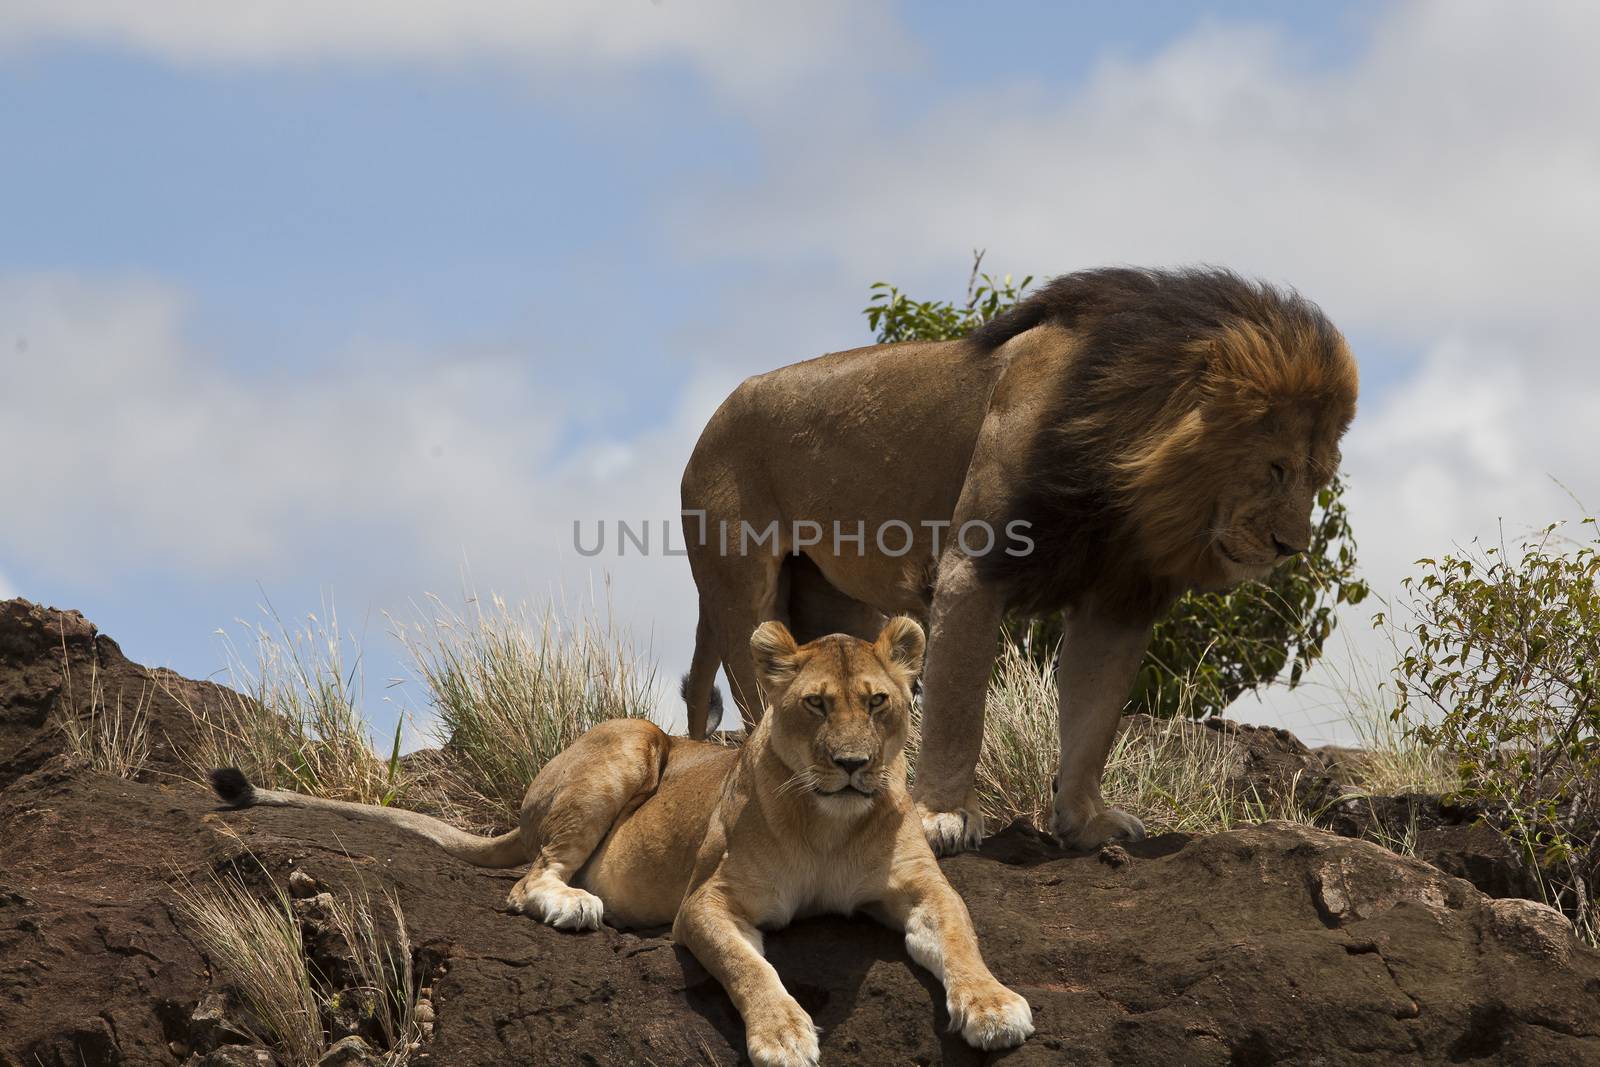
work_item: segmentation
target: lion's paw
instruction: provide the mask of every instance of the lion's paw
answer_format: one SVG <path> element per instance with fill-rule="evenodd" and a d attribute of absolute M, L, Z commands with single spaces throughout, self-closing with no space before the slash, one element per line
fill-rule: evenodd
<path fill-rule="evenodd" d="M 996 985 L 992 988 L 976 992 L 951 991 L 947 1003 L 952 1030 L 959 1030 L 966 1043 L 975 1048 L 989 1050 L 1013 1047 L 1022 1043 L 1034 1032 L 1030 1006 L 1024 998 L 1003 986 Z"/>
<path fill-rule="evenodd" d="M 559 929 L 579 931 L 600 929 L 604 908 L 600 898 L 584 890 L 562 884 L 536 887 L 525 892 L 515 888 L 507 902 L 512 911 L 531 915 L 546 923 Z"/>
<path fill-rule="evenodd" d="M 1142 822 L 1136 817 L 1119 809 L 1105 808 L 1083 820 L 1063 817 L 1058 809 L 1052 812 L 1050 831 L 1064 846 L 1081 850 L 1093 850 L 1113 841 L 1139 841 L 1145 839 L 1146 831 Z"/>
<path fill-rule="evenodd" d="M 919 804 L 918 809 L 925 838 L 936 855 L 944 856 L 978 848 L 984 838 L 985 828 L 981 812 L 975 809 L 965 809 L 947 812 L 933 811 Z"/>
<path fill-rule="evenodd" d="M 747 1018 L 747 1049 L 750 1060 L 757 1067 L 818 1067 L 820 1056 L 817 1028 L 807 1013 L 791 998 L 770 1012 L 764 1012 L 758 1017 Z"/>

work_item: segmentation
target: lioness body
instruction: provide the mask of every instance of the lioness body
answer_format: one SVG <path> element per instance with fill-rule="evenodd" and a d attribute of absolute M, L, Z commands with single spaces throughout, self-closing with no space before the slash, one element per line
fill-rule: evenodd
<path fill-rule="evenodd" d="M 905 612 L 930 620 L 922 751 L 915 788 L 928 838 L 941 852 L 975 845 L 984 829 L 974 790 L 986 688 L 1005 610 L 1067 612 L 1059 669 L 1060 763 L 1052 825 L 1066 840 L 1082 846 L 1144 833 L 1137 819 L 1107 807 L 1099 791 L 1104 762 L 1154 620 L 1185 589 L 1217 589 L 1266 573 L 1275 562 L 1307 547 L 1311 504 L 1336 467 L 1336 442 L 1355 411 L 1355 370 L 1341 337 L 1309 303 L 1224 273 L 1111 270 L 1066 276 L 964 341 L 876 346 L 827 355 L 747 380 L 714 413 L 687 465 L 682 484 L 685 542 L 701 602 L 696 648 L 686 687 L 691 735 L 701 736 L 716 669 L 721 665 L 747 724 L 763 711 L 744 634 L 765 619 L 790 620 L 800 629 L 869 634 L 886 613 Z"/>
<path fill-rule="evenodd" d="M 921 664 L 924 635 L 910 619 L 892 620 L 874 645 L 840 634 L 799 647 L 779 623 L 764 625 L 752 639 L 768 699 L 775 707 L 739 749 L 669 736 L 646 720 L 614 720 L 595 727 L 545 765 L 527 791 L 518 829 L 495 839 L 478 838 L 416 813 L 250 788 L 236 772 L 218 772 L 213 781 L 224 798 L 238 804 L 262 803 L 336 810 L 413 829 L 464 859 L 486 865 L 532 864 L 510 893 L 509 906 L 566 929 L 594 928 L 604 918 L 618 926 L 673 925 L 673 935 L 723 983 L 745 1020 L 750 1057 L 758 1064 L 809 1065 L 819 1057 L 815 1028 L 761 954 L 761 930 L 782 927 L 799 915 L 863 911 L 906 932 L 907 951 L 945 983 L 951 1021 L 975 1047 L 994 1048 L 1018 1044 L 1033 1030 L 1027 1002 L 998 983 L 983 964 L 967 909 L 939 869 L 907 790 L 903 747 L 909 719 L 910 684 Z"/>
<path fill-rule="evenodd" d="M 645 720 L 613 720 L 593 728 L 548 763 L 531 786 L 520 831 L 528 860 L 538 856 L 544 842 L 555 836 L 550 813 L 583 797 L 593 797 L 596 808 L 610 809 L 622 803 L 597 847 L 565 881 L 602 899 L 606 921 L 623 928 L 670 925 L 689 887 L 697 854 L 729 776 L 737 770 L 739 749 L 672 736 Z M 585 824 L 582 833 L 592 834 L 592 824 Z M 543 818 L 528 819 L 529 809 Z"/>

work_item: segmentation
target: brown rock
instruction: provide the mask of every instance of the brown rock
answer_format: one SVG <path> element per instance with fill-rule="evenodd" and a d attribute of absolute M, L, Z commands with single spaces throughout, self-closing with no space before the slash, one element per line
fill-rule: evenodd
<path fill-rule="evenodd" d="M 358 1036 L 349 1036 L 338 1041 L 330 1047 L 318 1061 L 318 1067 L 367 1067 L 380 1061 L 368 1044 Z"/>
<path fill-rule="evenodd" d="M 1487 898 L 1465 882 L 1372 845 L 1288 824 L 1263 824 L 1205 837 L 1174 835 L 1122 846 L 1131 862 L 1111 869 L 1094 855 L 1068 854 L 1020 825 L 942 866 L 968 903 L 993 972 L 1031 1001 L 1038 1032 L 1021 1050 L 985 1057 L 949 1034 L 942 990 L 907 958 L 898 935 L 865 919 L 809 919 L 768 937 L 768 955 L 789 989 L 820 1024 L 826 1064 L 1181 1064 L 1600 1063 L 1600 954 L 1582 945 L 1547 911 Z M 55 625 L 111 663 L 110 644 L 79 619 L 12 602 L 0 609 L 0 769 L 0 881 L 0 1065 L 176 1064 L 167 1042 L 186 1039 L 187 1020 L 216 981 L 174 915 L 170 884 L 175 875 L 204 878 L 248 849 L 280 884 L 303 865 L 334 893 L 360 876 L 371 893 L 394 890 L 403 906 L 436 1025 L 425 1060 L 454 1067 L 507 1064 L 739 1063 L 744 1031 L 725 992 L 661 931 L 562 933 L 498 908 L 518 872 L 474 869 L 395 829 L 358 826 L 335 814 L 264 808 L 223 814 L 200 786 L 157 779 L 121 783 L 56 760 L 41 716 L 50 711 Z M 229 1067 L 259 1067 L 259 1054 L 239 1044 L 207 1053 Z"/>
<path fill-rule="evenodd" d="M 1100 862 L 1115 869 L 1127 866 L 1132 860 L 1125 848 L 1119 844 L 1112 842 L 1101 847 L 1097 854 Z"/>
<path fill-rule="evenodd" d="M 187 1031 L 189 1044 L 194 1051 L 203 1053 L 211 1051 L 225 1044 L 249 1044 L 249 1038 L 229 1019 L 230 1011 L 227 997 L 221 991 L 212 991 L 203 995 L 189 1017 Z"/>
<path fill-rule="evenodd" d="M 1528 952 L 1561 963 L 1566 962 L 1576 941 L 1571 921 L 1562 913 L 1544 904 L 1526 899 L 1507 898 L 1490 900 L 1485 904 L 1497 932 L 1505 942 L 1516 945 Z"/>
<path fill-rule="evenodd" d="M 277 1067 L 278 1062 L 270 1050 L 257 1046 L 231 1045 L 223 1045 L 214 1050 L 197 1056 L 188 1061 L 185 1067 Z"/>

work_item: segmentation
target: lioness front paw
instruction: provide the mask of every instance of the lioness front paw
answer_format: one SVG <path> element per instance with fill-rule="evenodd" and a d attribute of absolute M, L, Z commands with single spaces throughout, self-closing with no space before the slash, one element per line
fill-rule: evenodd
<path fill-rule="evenodd" d="M 820 1056 L 817 1029 L 808 1014 L 792 998 L 770 1010 L 746 1019 L 748 1056 L 756 1067 L 818 1067 Z"/>
<path fill-rule="evenodd" d="M 1034 1031 L 1030 1006 L 1022 996 L 997 984 L 991 988 L 978 991 L 952 991 L 948 996 L 947 1009 L 951 1019 L 951 1029 L 959 1030 L 965 1042 L 975 1048 L 986 1050 L 1014 1047 L 1027 1039 Z"/>
<path fill-rule="evenodd" d="M 1064 815 L 1058 806 L 1052 812 L 1050 831 L 1064 846 L 1082 850 L 1092 850 L 1112 841 L 1139 841 L 1146 837 L 1145 827 L 1137 817 L 1116 808 L 1103 808 L 1085 816 Z"/>
<path fill-rule="evenodd" d="M 600 929 L 604 907 L 600 898 L 584 890 L 562 884 L 538 887 L 524 891 L 519 883 L 508 899 L 508 906 L 513 912 L 526 913 L 556 928 L 575 931 Z"/>
<path fill-rule="evenodd" d="M 917 807 L 925 837 L 936 855 L 944 856 L 978 848 L 986 834 L 983 816 L 976 806 L 945 812 L 931 810 L 919 803 Z"/>

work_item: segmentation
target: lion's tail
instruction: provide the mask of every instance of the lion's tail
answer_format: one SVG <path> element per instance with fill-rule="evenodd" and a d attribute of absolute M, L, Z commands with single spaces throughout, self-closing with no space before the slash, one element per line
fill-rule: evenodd
<path fill-rule="evenodd" d="M 467 862 L 484 867 L 513 867 L 529 861 L 528 851 L 516 830 L 491 838 L 473 835 L 432 817 L 402 809 L 332 800 L 287 791 L 256 789 L 239 769 L 230 767 L 211 770 L 209 777 L 212 787 L 219 797 L 231 807 L 240 808 L 262 805 L 292 807 L 329 811 L 397 826 L 424 837 L 448 853 Z"/>
<path fill-rule="evenodd" d="M 722 696 L 714 681 L 719 664 L 719 656 L 705 606 L 702 602 L 690 670 L 683 677 L 680 692 L 686 704 L 689 736 L 702 740 L 719 727 L 723 713 Z"/>

